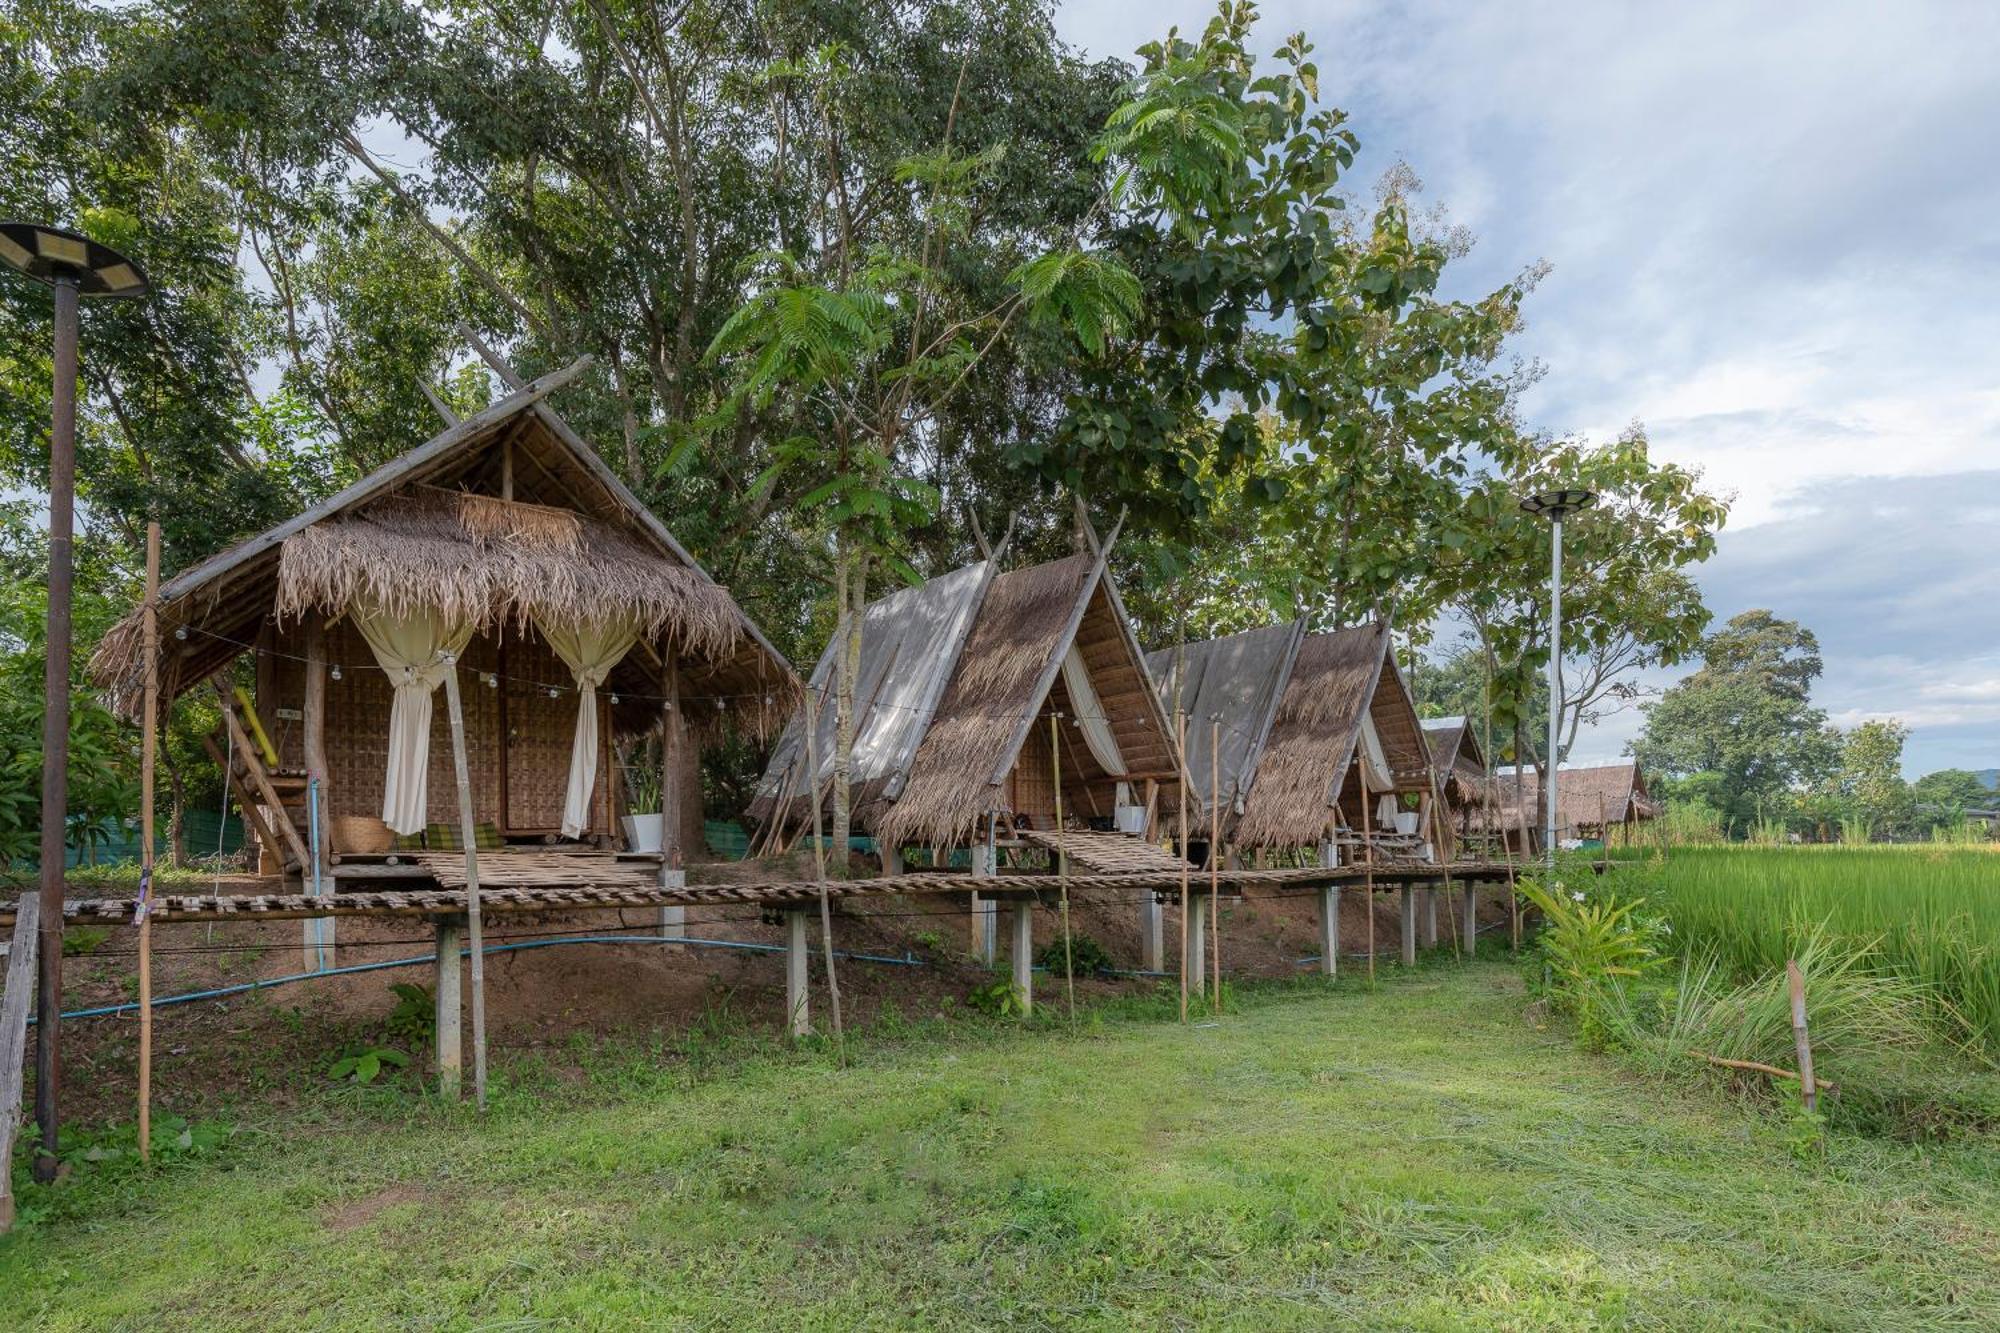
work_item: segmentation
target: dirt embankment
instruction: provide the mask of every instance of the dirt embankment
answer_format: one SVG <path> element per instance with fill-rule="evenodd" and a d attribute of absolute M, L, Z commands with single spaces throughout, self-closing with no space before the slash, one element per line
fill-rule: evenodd
<path fill-rule="evenodd" d="M 488 955 L 486 972 L 489 1038 L 495 1049 L 565 1062 L 565 1047 L 578 1035 L 676 1034 L 722 1013 L 732 1022 L 776 1032 L 785 1021 L 783 955 L 727 944 L 782 945 L 783 921 L 752 905 L 687 908 L 686 934 L 715 944 L 675 946 L 629 939 L 659 932 L 658 908 L 489 918 L 486 944 L 521 946 Z M 195 1117 L 245 1099 L 286 1105 L 343 1051 L 379 1045 L 408 1050 L 420 1066 L 427 1051 L 428 1010 L 421 1010 L 423 1032 L 390 1030 L 396 982 L 430 987 L 435 970 L 428 964 L 328 977 L 157 1009 L 154 1080 L 157 1111 Z M 835 948 L 853 956 L 836 962 L 846 1020 L 866 1026 L 892 1004 L 905 1017 L 941 1013 L 996 976 L 973 959 L 972 919 L 962 899 L 914 896 L 834 903 Z M 307 971 L 301 921 L 158 924 L 154 930 L 154 990 L 161 998 Z M 1309 891 L 1224 898 L 1219 931 L 1223 972 L 1229 977 L 1298 975 L 1318 949 L 1314 897 Z M 63 1052 L 70 1117 L 81 1124 L 131 1118 L 138 1021 L 128 1013 L 66 1022 Z M 65 1008 L 73 1010 L 131 1002 L 137 995 L 137 931 L 123 927 L 72 932 L 73 955 L 65 960 Z M 1076 894 L 1071 899 L 1071 933 L 1096 940 L 1121 969 L 1142 966 L 1138 895 Z M 412 919 L 338 921 L 336 964 L 346 966 L 420 957 L 433 948 L 429 922 Z M 1373 925 L 1378 962 L 1389 965 L 1399 949 L 1399 895 L 1385 891 L 1376 900 Z M 788 877 L 803 868 L 736 863 L 690 867 L 695 883 Z M 1350 954 L 1366 953 L 1370 913 L 1363 893 L 1342 893 L 1342 946 Z M 1037 951 L 1062 936 L 1052 879 L 1034 919 Z M 1079 978 L 1079 995 L 1115 994 L 1157 986 L 1158 978 Z M 822 1021 L 826 1004 L 814 916 L 811 1002 Z M 1180 948 L 1179 905 L 1167 903 L 1165 928 L 1169 966 Z M 1440 903 L 1440 943 L 1452 945 L 1452 914 Z M 1504 920 L 1504 907 L 1489 892 L 1481 920 Z M 612 937 L 612 943 L 546 943 L 575 936 Z M 1000 966 L 1004 968 L 1007 931 L 1002 907 Z"/>

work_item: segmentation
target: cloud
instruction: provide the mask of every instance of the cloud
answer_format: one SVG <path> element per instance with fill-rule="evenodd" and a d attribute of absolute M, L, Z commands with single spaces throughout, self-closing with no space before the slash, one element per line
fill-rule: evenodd
<path fill-rule="evenodd" d="M 2000 114 L 2000 6 L 1851 0 L 1789 7 L 1702 0 L 1672 6 L 1511 0 L 1264 0 L 1267 45 L 1298 29 L 1314 41 L 1326 98 L 1347 110 L 1363 145 L 1353 180 L 1362 197 L 1376 174 L 1405 158 L 1480 243 L 1452 278 L 1462 294 L 1490 289 L 1541 258 L 1553 267 L 1530 301 L 1518 349 L 1549 369 L 1523 405 L 1535 425 L 1607 438 L 1636 418 L 1647 426 L 1657 456 L 1703 468 L 1710 484 L 1735 496 L 1732 526 L 1701 580 L 1719 616 L 1762 604 L 1818 629 L 1826 645 L 1825 703 L 1841 718 L 1898 713 L 1920 724 L 1909 750 L 1913 766 L 2000 763 L 2000 724 L 1971 693 L 1995 675 L 2000 619 L 1990 587 L 2000 483 L 2000 404 L 1991 358 L 2000 341 L 2000 160 L 1989 141 Z M 1165 0 L 1137 11 L 1111 0 L 1070 0 L 1057 13 L 1058 30 L 1096 53 L 1123 56 L 1173 23 L 1197 32 L 1215 9 L 1207 0 Z M 1616 753 L 1638 724 L 1627 712 L 1583 742 L 1590 758 Z"/>

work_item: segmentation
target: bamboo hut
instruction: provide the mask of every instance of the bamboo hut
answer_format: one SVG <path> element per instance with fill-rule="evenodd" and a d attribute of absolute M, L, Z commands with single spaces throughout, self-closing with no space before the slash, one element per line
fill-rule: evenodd
<path fill-rule="evenodd" d="M 1063 826 L 1079 833 L 1143 833 L 1145 796 L 1177 773 L 1175 748 L 1121 601 L 1106 569 L 1107 551 L 1092 542 L 1092 549 L 1063 559 L 1003 572 L 1004 552 L 871 602 L 863 614 L 850 775 L 853 829 L 876 840 L 891 870 L 906 847 L 947 849 L 1025 841 L 1046 843 L 1057 828 L 1056 752 L 1059 746 Z M 809 776 L 803 712 L 792 719 L 773 752 L 749 814 L 773 832 L 806 827 L 832 779 L 835 747 L 834 658 L 846 637 L 837 630 L 810 680 L 818 719 Z M 1071 844 L 1073 855 L 1087 856 L 1085 839 Z M 1099 842 L 1107 856 L 1119 842 Z"/>
<path fill-rule="evenodd" d="M 1557 782 L 1557 837 L 1559 842 L 1618 841 L 1631 842 L 1640 824 L 1656 818 L 1660 811 L 1635 760 L 1611 764 L 1560 769 Z M 1520 829 L 1529 829 L 1530 852 L 1540 849 L 1546 815 L 1542 804 L 1540 774 L 1528 768 L 1517 775 L 1512 770 L 1494 778 L 1495 799 L 1486 818 L 1495 825 L 1516 851 L 1522 851 Z"/>
<path fill-rule="evenodd" d="M 1165 708 L 1181 707 L 1189 716 L 1188 763 L 1191 805 L 1201 812 L 1193 837 L 1208 824 L 1219 801 L 1224 842 L 1237 852 L 1317 850 L 1328 844 L 1379 859 L 1430 854 L 1426 815 L 1432 792 L 1430 764 L 1414 702 L 1390 651 L 1389 625 L 1379 621 L 1330 633 L 1312 634 L 1301 621 L 1158 651 L 1148 657 Z"/>
<path fill-rule="evenodd" d="M 212 745 L 265 849 L 266 869 L 288 872 L 438 842 L 453 848 L 459 808 L 448 720 L 432 696 L 451 672 L 461 684 L 470 787 L 481 845 L 572 843 L 615 849 L 628 802 L 609 740 L 659 733 L 663 744 L 666 855 L 679 850 L 676 797 L 703 737 L 725 724 L 773 725 L 797 699 L 797 684 L 785 661 L 736 603 L 543 400 L 545 394 L 580 371 L 582 362 L 515 391 L 307 511 L 178 575 L 160 589 L 161 697 L 171 699 L 213 680 L 225 724 Z M 127 716 L 138 713 L 144 683 L 137 612 L 106 635 L 91 668 Z M 228 686 L 240 658 L 254 661 L 254 685 L 242 693 Z"/>
<path fill-rule="evenodd" d="M 1483 820 L 1486 806 L 1498 799 L 1483 750 L 1469 720 L 1462 717 L 1424 720 L 1423 731 L 1438 784 L 1438 794 L 1445 804 L 1450 822 L 1461 842 L 1475 833 L 1475 819 Z"/>

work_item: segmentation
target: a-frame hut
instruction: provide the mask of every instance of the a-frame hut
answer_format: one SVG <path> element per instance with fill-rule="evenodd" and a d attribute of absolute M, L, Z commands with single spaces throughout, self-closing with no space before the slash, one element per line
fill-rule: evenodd
<path fill-rule="evenodd" d="M 1340 848 L 1344 860 L 1366 851 L 1377 859 L 1426 855 L 1430 839 L 1424 817 L 1433 791 L 1429 760 L 1414 702 L 1391 653 L 1389 626 L 1379 621 L 1329 633 L 1307 633 L 1302 621 L 1156 651 L 1148 657 L 1164 707 L 1187 713 L 1190 806 L 1200 814 L 1189 840 L 1201 839 L 1210 818 L 1211 802 L 1220 798 L 1223 841 L 1236 851 Z"/>
<path fill-rule="evenodd" d="M 1475 831 L 1475 821 L 1484 821 L 1485 808 L 1495 797 L 1480 742 L 1468 718 L 1426 719 L 1422 725 L 1438 784 L 1438 794 L 1445 803 L 1454 835 L 1462 842 Z"/>
<path fill-rule="evenodd" d="M 773 726 L 796 702 L 798 685 L 786 662 L 739 607 L 543 399 L 582 369 L 583 362 L 514 391 L 309 510 L 168 580 L 160 590 L 161 697 L 168 700 L 214 679 L 226 729 L 214 747 L 278 870 L 340 858 L 345 873 L 379 852 L 459 844 L 457 791 L 447 710 L 433 698 L 449 672 L 460 681 L 472 803 L 482 844 L 576 842 L 614 848 L 632 798 L 614 765 L 612 738 L 659 732 L 666 753 L 662 819 L 669 858 L 699 792 L 676 799 L 690 752 L 719 725 Z M 124 712 L 137 714 L 144 682 L 138 613 L 109 632 L 92 666 Z M 241 657 L 255 657 L 254 692 L 245 697 L 219 684 Z M 308 812 L 308 787 L 319 794 L 319 820 Z"/>
<path fill-rule="evenodd" d="M 1641 769 L 1634 760 L 1602 765 L 1560 768 L 1557 781 L 1557 842 L 1596 841 L 1631 843 L 1640 824 L 1658 817 L 1660 807 L 1649 792 Z M 1521 850 L 1523 825 L 1528 829 L 1529 850 L 1540 850 L 1546 816 L 1542 802 L 1540 774 L 1530 767 L 1517 777 L 1512 771 L 1496 776 L 1493 820 L 1512 847 Z"/>
<path fill-rule="evenodd" d="M 850 778 L 854 831 L 875 838 L 891 871 L 906 848 L 976 848 L 989 857 L 996 844 L 1052 845 L 1056 829 L 1056 757 L 1060 753 L 1063 820 L 1073 861 L 1101 867 L 1141 856 L 1147 796 L 1177 773 L 1173 741 L 1107 566 L 1108 549 L 1094 548 L 1050 563 L 1003 571 L 1004 552 L 872 602 L 864 614 Z M 835 720 L 833 662 L 843 638 L 837 631 L 810 681 L 818 718 L 812 754 L 818 769 L 808 783 L 803 712 L 793 718 L 774 751 L 750 813 L 760 823 L 796 830 L 808 822 L 815 786 L 822 806 L 832 776 Z"/>

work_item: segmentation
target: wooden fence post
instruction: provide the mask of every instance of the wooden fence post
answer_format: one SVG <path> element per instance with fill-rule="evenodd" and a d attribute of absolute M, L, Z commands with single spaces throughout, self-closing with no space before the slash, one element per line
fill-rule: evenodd
<path fill-rule="evenodd" d="M 5 982 L 0 988 L 0 1235 L 10 1230 L 16 1213 L 11 1183 L 14 1142 L 22 1120 L 21 1102 L 26 1046 L 26 1022 L 35 985 L 40 897 L 26 892 L 17 902 L 14 938 L 6 959 Z"/>
<path fill-rule="evenodd" d="M 1790 996 L 1792 1024 L 1798 1061 L 1802 1098 L 1805 1107 L 1809 1112 L 1816 1111 L 1818 1092 L 1807 1025 L 1804 983 L 1802 972 L 1795 958 L 1787 960 L 1787 977 Z"/>
<path fill-rule="evenodd" d="M 455 659 L 447 656 L 443 681 L 447 698 L 459 812 L 467 881 L 466 915 L 469 936 L 475 1103 L 481 1111 L 485 1111 L 487 1063 L 483 977 L 483 936 L 475 818 L 468 772 L 467 746 Z"/>

